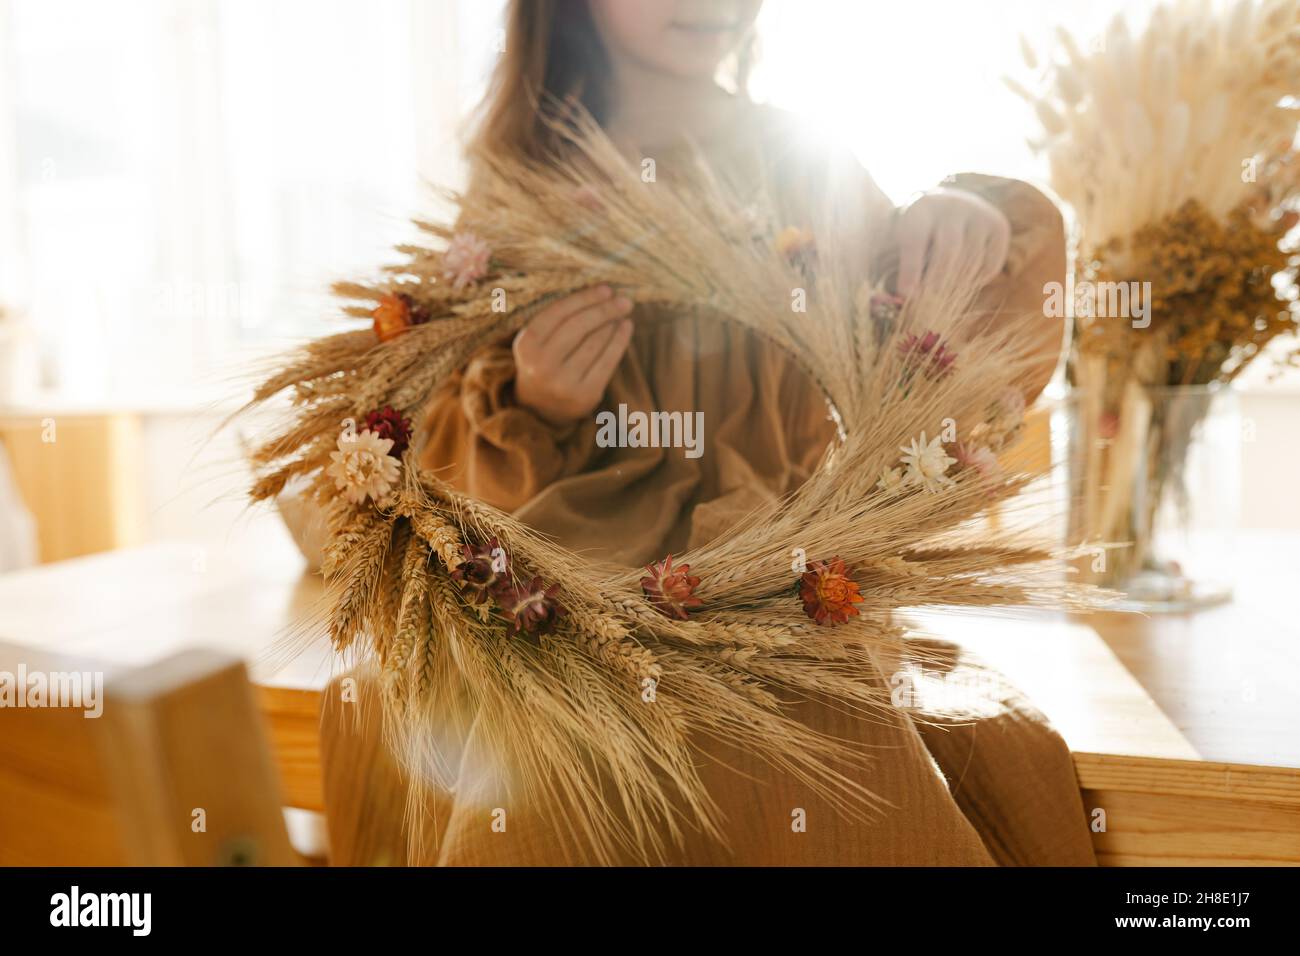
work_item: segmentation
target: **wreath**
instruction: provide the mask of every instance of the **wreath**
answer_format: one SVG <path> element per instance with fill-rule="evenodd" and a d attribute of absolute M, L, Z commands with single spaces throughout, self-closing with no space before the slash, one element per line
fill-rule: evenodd
<path fill-rule="evenodd" d="M 891 706 L 881 659 L 906 633 L 896 610 L 924 606 L 1062 606 L 1078 599 L 1047 550 L 978 520 L 982 512 L 1018 493 L 1035 475 L 1003 472 L 997 456 L 1021 431 L 1025 402 L 1015 383 L 1034 360 L 1015 337 L 978 320 L 971 277 L 933 283 L 905 302 L 890 294 L 857 240 L 848 214 L 829 207 L 809 223 L 781 224 L 767 196 L 738 196 L 698 161 L 672 184 L 649 181 L 588 124 L 569 133 L 569 161 L 560 168 L 516 161 L 492 162 L 458 203 L 455 223 L 416 222 L 431 243 L 398 247 L 405 260 L 378 283 L 334 286 L 368 326 L 310 342 L 256 390 L 253 406 L 286 392 L 292 406 L 286 424 L 256 450 L 253 499 L 274 498 L 291 479 L 308 479 L 328 518 L 329 631 L 336 651 L 378 669 L 389 743 L 411 771 L 411 788 L 456 788 L 455 772 L 430 742 L 452 704 L 471 705 L 476 743 L 507 757 L 514 781 L 543 807 L 563 808 L 590 861 L 661 860 L 692 829 L 722 839 L 720 813 L 698 774 L 696 742 L 713 737 L 747 749 L 835 800 L 846 814 L 871 814 L 880 804 L 866 783 L 869 758 L 792 717 L 790 701 L 815 698 L 864 715 Z M 507 339 L 548 301 L 597 282 L 628 290 L 635 299 L 737 322 L 785 348 L 822 389 L 839 432 L 815 473 L 793 494 L 749 516 L 716 541 L 636 570 L 604 564 L 571 551 L 419 467 L 419 420 L 430 395 L 484 346 Z"/>

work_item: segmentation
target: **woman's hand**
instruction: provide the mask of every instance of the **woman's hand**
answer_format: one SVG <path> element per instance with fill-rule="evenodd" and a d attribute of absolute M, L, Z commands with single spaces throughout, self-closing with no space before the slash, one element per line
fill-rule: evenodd
<path fill-rule="evenodd" d="M 512 345 L 516 368 L 515 395 L 517 402 L 553 425 L 563 425 L 590 414 L 599 402 L 630 341 L 633 323 L 627 317 L 634 304 L 624 296 L 615 296 L 610 286 L 598 286 L 564 297 L 541 309 L 517 334 Z"/>
<path fill-rule="evenodd" d="M 1006 261 L 1011 235 L 1010 223 L 1004 213 L 986 200 L 972 193 L 960 190 L 937 189 L 922 196 L 905 209 L 898 224 L 899 253 L 898 294 L 904 297 L 911 295 L 923 278 L 948 272 L 958 267 L 975 268 L 978 283 L 982 286 L 996 278 Z"/>

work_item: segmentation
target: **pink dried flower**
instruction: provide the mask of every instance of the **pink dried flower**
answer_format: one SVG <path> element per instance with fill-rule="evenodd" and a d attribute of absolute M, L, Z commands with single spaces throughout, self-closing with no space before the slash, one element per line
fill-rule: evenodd
<path fill-rule="evenodd" d="M 968 442 L 947 445 L 947 451 L 955 458 L 959 468 L 963 470 L 973 470 L 984 478 L 990 479 L 998 477 L 1001 473 L 1001 465 L 992 450 L 984 446 Z"/>
<path fill-rule="evenodd" d="M 641 586 L 646 596 L 655 607 L 667 616 L 683 620 L 689 619 L 689 612 L 702 606 L 702 600 L 694 595 L 695 589 L 700 583 L 700 577 L 690 575 L 690 567 L 687 563 L 673 566 L 671 554 L 662 560 L 645 565 L 646 576 L 641 578 Z"/>
<path fill-rule="evenodd" d="M 957 354 L 944 345 L 938 333 L 931 331 L 920 337 L 910 333 L 899 346 L 899 350 L 904 359 L 909 374 L 918 371 L 931 378 L 940 378 L 952 372 Z"/>
<path fill-rule="evenodd" d="M 995 419 L 1016 428 L 1023 421 L 1026 408 L 1025 400 L 1021 390 L 1012 386 L 1007 386 L 1001 390 L 995 398 Z"/>
<path fill-rule="evenodd" d="M 491 249 L 488 243 L 470 231 L 464 231 L 454 234 L 443 256 L 443 276 L 452 281 L 453 287 L 458 291 L 486 276 L 490 270 Z"/>
<path fill-rule="evenodd" d="M 578 186 L 573 190 L 572 199 L 574 203 L 592 212 L 604 212 L 604 203 L 599 192 L 595 187 L 588 184 L 583 184 Z"/>

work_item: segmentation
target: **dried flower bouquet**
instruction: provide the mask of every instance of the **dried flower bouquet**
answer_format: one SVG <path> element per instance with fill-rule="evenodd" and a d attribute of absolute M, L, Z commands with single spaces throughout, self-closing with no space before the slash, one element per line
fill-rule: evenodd
<path fill-rule="evenodd" d="M 1034 107 L 1042 130 L 1034 144 L 1049 157 L 1052 186 L 1074 211 L 1078 246 L 1069 375 L 1079 400 L 1073 540 L 1132 543 L 1133 547 L 1110 554 L 1093 580 L 1120 588 L 1143 572 L 1161 574 L 1151 531 L 1161 503 L 1188 508 L 1183 469 L 1213 404 L 1213 387 L 1228 385 L 1258 358 L 1269 343 L 1298 331 L 1296 228 L 1300 214 L 1300 162 L 1296 142 L 1300 88 L 1300 7 L 1291 0 L 1242 0 L 1229 4 L 1179 0 L 1157 7 L 1135 37 L 1120 14 L 1088 52 L 1065 30 L 1058 31 L 1060 53 L 1045 64 L 1026 46 L 1026 63 L 1039 73 L 1040 93 L 1009 81 Z M 1300 353 L 1293 348 L 1278 355 L 1281 363 L 1297 364 Z M 1169 391 L 1177 386 L 1212 386 L 1208 389 Z"/>

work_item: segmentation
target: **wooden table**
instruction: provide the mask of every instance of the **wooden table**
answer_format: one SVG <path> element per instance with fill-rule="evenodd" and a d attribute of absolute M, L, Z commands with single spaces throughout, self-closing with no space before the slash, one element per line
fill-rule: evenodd
<path fill-rule="evenodd" d="M 1247 572 L 1237 603 L 1195 615 L 1153 618 L 1111 614 L 1069 621 L 1063 616 L 922 618 L 934 633 L 974 648 L 1021 687 L 1058 728 L 1072 749 L 1086 807 L 1106 810 L 1107 829 L 1093 837 L 1103 863 L 1300 862 L 1300 698 L 1290 689 L 1300 677 L 1300 640 L 1290 614 L 1285 539 L 1267 539 L 1242 566 Z M 124 664 L 153 662 L 181 648 L 205 646 L 237 653 L 250 661 L 291 806 L 322 808 L 319 737 L 321 693 L 334 669 L 323 630 L 312 618 L 321 611 L 322 591 L 273 514 L 257 514 L 218 542 L 162 544 L 88 557 L 0 577 L 0 640 Z"/>

